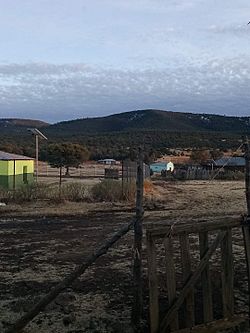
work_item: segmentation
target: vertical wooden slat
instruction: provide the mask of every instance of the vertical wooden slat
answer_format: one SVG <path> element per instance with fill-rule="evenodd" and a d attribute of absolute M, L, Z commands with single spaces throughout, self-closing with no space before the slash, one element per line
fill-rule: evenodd
<path fill-rule="evenodd" d="M 191 264 L 191 257 L 189 241 L 188 234 L 184 233 L 185 234 L 180 234 L 179 238 L 180 244 L 181 254 L 182 264 L 183 280 L 183 284 L 184 286 L 190 276 L 192 271 Z M 194 305 L 194 290 L 192 287 L 191 290 L 189 294 L 187 295 L 184 306 L 185 306 L 185 312 L 184 314 L 186 327 L 190 327 L 194 326 L 195 322 Z"/>
<path fill-rule="evenodd" d="M 212 294 L 211 281 L 209 268 L 209 264 L 208 263 L 206 267 L 204 270 L 201 274 L 202 293 L 203 297 L 203 313 L 204 321 L 205 323 L 209 322 L 213 320 L 213 313 Z M 200 258 L 204 256 L 207 251 L 209 247 L 208 240 L 208 234 L 207 232 L 203 232 L 199 234 Z"/>
<path fill-rule="evenodd" d="M 190 291 L 190 288 L 193 287 L 199 278 L 202 272 L 206 267 L 209 261 L 209 260 L 217 248 L 224 238 L 226 234 L 226 231 L 220 231 L 217 236 L 215 240 L 213 241 L 208 250 L 201 260 L 197 268 L 192 274 L 185 285 L 183 287 L 179 295 L 175 300 L 168 310 L 166 315 L 165 316 L 162 320 L 160 326 L 160 333 L 164 333 L 168 330 L 167 329 L 173 320 L 176 316 L 176 314 L 180 307 L 183 303 L 186 297 Z M 187 330 L 191 331 L 192 330 L 188 329 Z"/>
<path fill-rule="evenodd" d="M 221 244 L 222 269 L 222 295 L 223 309 L 223 313 L 225 318 L 229 318 L 233 316 L 234 310 L 234 305 L 233 282 L 233 265 L 232 242 L 232 230 L 231 229 L 227 230 L 226 235 Z"/>
<path fill-rule="evenodd" d="M 245 226 L 242 228 L 244 237 L 244 241 L 246 257 L 247 266 L 248 280 L 249 299 L 249 312 L 248 310 L 249 316 L 249 320 L 250 318 L 250 224 L 249 226 Z M 250 325 L 250 322 L 249 323 Z"/>
<path fill-rule="evenodd" d="M 245 249 L 247 265 L 248 283 L 249 306 L 248 312 L 249 316 L 249 326 L 250 324 L 250 224 L 249 220 L 250 216 L 250 148 L 249 141 L 248 137 L 246 137 L 245 142 L 245 181 L 246 195 L 247 211 L 247 215 L 248 217 L 247 222 L 245 226 L 243 226 L 243 233 Z"/>
<path fill-rule="evenodd" d="M 149 300 L 150 322 L 150 332 L 153 333 L 157 333 L 159 328 L 159 297 L 158 286 L 157 271 L 156 252 L 156 248 L 154 239 L 151 237 L 149 233 L 147 233 L 147 248 L 148 268 L 149 290 Z"/>
<path fill-rule="evenodd" d="M 174 261 L 173 254 L 173 248 L 172 239 L 168 237 L 167 236 L 164 240 L 165 252 L 166 252 L 165 256 L 166 260 L 166 270 L 167 286 L 168 296 L 169 306 L 171 307 L 176 298 L 176 277 Z M 170 325 L 171 330 L 176 330 L 179 328 L 178 319 L 178 312 L 176 312 Z"/>

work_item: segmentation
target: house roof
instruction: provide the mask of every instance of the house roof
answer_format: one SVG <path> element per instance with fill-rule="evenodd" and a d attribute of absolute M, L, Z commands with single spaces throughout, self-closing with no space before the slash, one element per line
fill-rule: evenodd
<path fill-rule="evenodd" d="M 243 157 L 230 157 L 228 158 L 224 157 L 215 161 L 215 165 L 218 166 L 235 166 L 244 167 L 245 165 L 245 158 Z"/>
<path fill-rule="evenodd" d="M 150 164 L 150 166 L 165 166 L 170 163 L 173 163 L 170 161 L 166 161 L 162 162 L 155 162 Z"/>
<path fill-rule="evenodd" d="M 0 160 L 33 160 L 33 158 L 21 155 L 14 154 L 5 152 L 4 151 L 0 151 Z"/>

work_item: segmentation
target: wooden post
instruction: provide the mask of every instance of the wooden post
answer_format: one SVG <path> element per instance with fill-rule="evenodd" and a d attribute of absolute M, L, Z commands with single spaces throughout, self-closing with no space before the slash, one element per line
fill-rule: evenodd
<path fill-rule="evenodd" d="M 183 233 L 179 235 L 181 253 L 182 265 L 183 284 L 184 286 L 186 282 L 189 278 L 192 272 L 191 257 L 190 249 L 189 238 L 187 233 Z M 195 324 L 194 302 L 194 287 L 193 289 L 192 287 L 190 292 L 187 296 L 185 302 L 185 317 L 184 319 L 186 323 L 186 327 L 192 328 Z"/>
<path fill-rule="evenodd" d="M 176 298 L 168 311 L 166 315 L 163 319 L 160 326 L 160 331 L 161 333 L 165 333 L 168 327 L 174 319 L 176 316 L 176 314 L 180 307 L 183 303 L 186 297 L 190 292 L 190 288 L 193 288 L 195 284 L 199 278 L 201 274 L 206 267 L 209 261 L 209 260 L 217 248 L 218 246 L 224 238 L 226 234 L 226 231 L 220 231 L 216 238 L 202 258 L 196 270 L 190 277 L 187 281 L 179 295 L 178 298 Z"/>
<path fill-rule="evenodd" d="M 209 269 L 209 262 L 206 267 L 202 273 L 201 274 L 202 289 L 203 307 L 203 311 L 204 323 L 212 322 L 213 318 L 213 309 L 212 294 L 211 281 Z M 208 232 L 204 231 L 206 232 L 201 232 L 200 231 L 199 236 L 200 258 L 202 258 L 205 254 L 209 247 L 208 238 Z"/>
<path fill-rule="evenodd" d="M 157 273 L 156 250 L 155 241 L 153 238 L 150 234 L 151 233 L 147 233 L 147 246 L 148 268 L 149 290 L 149 301 L 150 323 L 150 332 L 153 333 L 157 333 L 159 329 L 159 299 L 158 284 Z"/>
<path fill-rule="evenodd" d="M 165 252 L 166 270 L 166 274 L 167 288 L 168 298 L 169 308 L 171 307 L 176 298 L 176 274 L 174 261 L 173 254 L 173 246 L 172 241 L 173 240 L 168 237 L 166 237 L 164 241 Z M 178 311 L 176 311 L 175 315 L 174 315 L 170 325 L 171 330 L 176 331 L 174 330 L 178 330 L 179 326 L 178 315 Z"/>
<path fill-rule="evenodd" d="M 62 166 L 60 166 L 59 169 L 59 199 L 61 199 L 62 185 Z"/>
<path fill-rule="evenodd" d="M 134 260 L 133 271 L 134 293 L 134 297 L 132 309 L 132 325 L 135 332 L 140 332 L 141 328 L 143 308 L 142 287 L 142 262 L 141 258 L 142 250 L 142 240 L 143 232 L 142 225 L 144 212 L 143 207 L 143 188 L 144 184 L 143 165 L 143 156 L 141 148 L 139 150 L 139 156 L 137 166 L 137 179 L 136 183 L 137 187 L 136 196 L 136 218 L 134 226 Z"/>
<path fill-rule="evenodd" d="M 230 229 L 229 228 L 225 236 L 225 237 L 221 243 L 222 268 L 222 292 L 223 312 L 224 318 L 230 319 L 233 316 L 234 312 L 234 301 L 233 286 L 234 288 L 233 279 L 233 265 L 232 242 L 232 230 Z"/>
<path fill-rule="evenodd" d="M 250 220 L 249 222 L 250 214 L 250 150 L 248 137 L 246 137 L 245 148 L 245 183 L 246 193 L 247 213 L 247 220 L 246 224 L 242 227 L 243 233 L 244 241 L 246 257 L 247 266 L 248 280 L 248 285 L 249 305 L 249 321 L 250 319 Z"/>
<path fill-rule="evenodd" d="M 122 160 L 122 194 L 124 197 L 124 160 Z"/>

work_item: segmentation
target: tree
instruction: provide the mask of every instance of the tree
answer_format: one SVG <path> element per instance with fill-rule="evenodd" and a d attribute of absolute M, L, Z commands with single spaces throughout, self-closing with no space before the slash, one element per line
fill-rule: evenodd
<path fill-rule="evenodd" d="M 222 151 L 218 149 L 213 149 L 215 150 L 210 151 L 211 158 L 214 160 L 221 159 L 219 158 L 223 157 L 223 153 Z"/>
<path fill-rule="evenodd" d="M 60 169 L 60 184 L 61 186 L 62 167 L 66 167 L 66 174 L 69 174 L 69 167 L 74 167 L 78 168 L 81 163 L 89 158 L 89 153 L 87 149 L 83 146 L 78 144 L 68 143 L 63 143 L 61 144 L 50 144 L 47 149 L 46 156 L 46 158 L 49 163 L 52 167 L 55 167 Z"/>
<path fill-rule="evenodd" d="M 207 161 L 211 158 L 210 152 L 207 150 L 193 150 L 190 156 L 190 159 L 195 162 L 198 163 L 203 163 Z"/>

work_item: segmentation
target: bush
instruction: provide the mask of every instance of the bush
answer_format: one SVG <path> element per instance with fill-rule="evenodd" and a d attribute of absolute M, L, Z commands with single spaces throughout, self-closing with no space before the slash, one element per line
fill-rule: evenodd
<path fill-rule="evenodd" d="M 47 196 L 48 190 L 48 186 L 43 184 L 37 184 L 33 184 L 23 185 L 23 186 L 15 190 L 16 191 L 1 188 L 0 193 L 0 200 L 1 200 L 5 202 L 14 202 L 18 203 L 27 202 L 33 201 L 39 199 L 43 199 Z"/>
<path fill-rule="evenodd" d="M 73 183 L 62 185 L 60 195 L 60 190 L 58 186 L 50 186 L 52 185 L 37 183 L 39 184 L 35 184 L 25 185 L 19 188 L 14 191 L 0 188 L 0 200 L 6 202 L 13 202 L 17 203 L 28 202 L 39 200 L 50 200 L 56 202 L 60 202 L 65 200 L 72 201 L 84 201 L 90 198 L 90 192 L 88 188 L 84 185 L 80 183 Z"/>
<path fill-rule="evenodd" d="M 107 201 L 111 202 L 120 201 L 132 201 L 135 199 L 136 187 L 135 182 L 124 182 L 122 185 L 122 181 L 118 180 L 104 180 L 92 187 L 92 192 L 93 198 L 99 201 Z"/>
<path fill-rule="evenodd" d="M 79 183 L 71 183 L 63 184 L 60 189 L 57 185 L 41 184 L 42 183 L 25 185 L 15 190 L 0 189 L 0 201 L 7 202 L 5 203 L 12 202 L 18 203 L 29 202 L 39 200 L 48 200 L 55 203 L 59 203 L 65 201 L 70 201 L 74 202 L 87 201 L 94 199 L 100 201 L 107 201 L 111 202 L 120 201 L 134 201 L 135 198 L 136 188 L 135 182 L 125 182 L 122 186 L 122 181 L 116 180 L 103 180 L 103 181 L 93 186 L 92 190 L 90 190 L 89 186 Z"/>
<path fill-rule="evenodd" d="M 71 183 L 67 184 L 64 184 L 61 189 L 61 197 L 66 200 L 71 201 L 84 201 L 91 198 L 91 195 L 89 189 L 86 185 L 79 183 Z"/>

